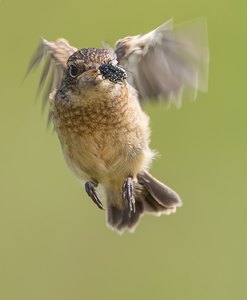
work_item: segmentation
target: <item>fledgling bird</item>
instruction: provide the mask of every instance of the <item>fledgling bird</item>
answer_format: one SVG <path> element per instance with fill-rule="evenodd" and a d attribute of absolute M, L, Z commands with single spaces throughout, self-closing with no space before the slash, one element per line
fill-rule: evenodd
<path fill-rule="evenodd" d="M 77 177 L 85 182 L 85 189 L 88 195 L 99 208 L 104 209 L 103 205 L 97 193 L 97 185 L 102 185 L 106 195 L 106 207 L 107 223 L 113 228 L 120 232 L 126 229 L 133 230 L 142 214 L 149 213 L 157 215 L 173 213 L 182 203 L 178 194 L 170 188 L 150 175 L 149 169 L 155 153 L 149 148 L 150 136 L 149 119 L 142 109 L 140 103 L 147 99 L 160 99 L 180 105 L 182 96 L 189 97 L 195 99 L 197 90 L 207 91 L 208 50 L 206 21 L 199 19 L 173 29 L 172 19 L 148 34 L 126 37 L 117 41 L 114 50 L 108 46 L 104 48 L 85 48 L 78 50 L 70 45 L 65 39 L 59 39 L 54 42 L 42 41 L 30 64 L 29 71 L 39 64 L 43 58 L 47 58 L 43 73 L 40 80 L 40 87 L 44 84 L 46 77 L 50 74 L 51 81 L 44 101 L 50 96 L 50 120 L 52 119 L 60 141 L 65 160 Z"/>

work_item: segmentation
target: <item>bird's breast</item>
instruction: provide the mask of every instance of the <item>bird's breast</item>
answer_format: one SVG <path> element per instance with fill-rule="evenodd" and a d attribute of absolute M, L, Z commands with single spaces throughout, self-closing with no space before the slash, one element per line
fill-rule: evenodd
<path fill-rule="evenodd" d="M 134 172 L 141 170 L 146 160 L 148 149 L 149 136 L 148 119 L 139 107 L 139 103 L 134 99 L 129 98 L 127 94 L 123 94 L 117 99 L 103 99 L 100 96 L 95 98 L 89 105 L 73 107 L 73 106 L 68 107 L 62 111 L 60 108 L 54 111 L 54 124 L 59 137 L 64 155 L 67 162 L 77 176 L 83 179 L 93 179 L 106 185 L 117 177 L 124 178 Z"/>

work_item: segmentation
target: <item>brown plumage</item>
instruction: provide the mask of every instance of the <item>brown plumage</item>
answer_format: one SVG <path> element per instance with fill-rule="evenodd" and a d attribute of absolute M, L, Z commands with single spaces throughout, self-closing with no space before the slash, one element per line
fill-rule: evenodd
<path fill-rule="evenodd" d="M 176 211 L 176 207 L 181 206 L 181 201 L 177 193 L 153 177 L 148 172 L 154 153 L 149 147 L 150 136 L 149 119 L 140 106 L 139 100 L 151 97 L 161 97 L 165 100 L 170 100 L 178 104 L 184 92 L 194 97 L 197 89 L 206 90 L 208 55 L 206 41 L 206 27 L 204 21 L 196 22 L 196 30 L 192 25 L 173 31 L 170 21 L 152 32 L 145 35 L 124 38 L 116 43 L 115 54 L 112 49 L 105 49 L 89 48 L 77 50 L 66 41 L 62 39 L 52 42 L 43 40 L 30 64 L 30 69 L 39 64 L 43 57 L 49 54 L 40 82 L 42 87 L 49 72 L 52 71 L 51 81 L 47 91 L 52 92 L 50 98 L 51 116 L 60 141 L 64 156 L 66 161 L 77 177 L 86 182 L 85 187 L 87 193 L 99 208 L 103 209 L 103 205 L 97 194 L 96 189 L 99 183 L 103 186 L 106 196 L 106 205 L 107 221 L 109 225 L 120 232 L 126 229 L 133 229 L 144 212 L 152 213 L 158 215 L 163 213 L 168 214 Z M 125 68 L 129 70 L 126 75 Z"/>

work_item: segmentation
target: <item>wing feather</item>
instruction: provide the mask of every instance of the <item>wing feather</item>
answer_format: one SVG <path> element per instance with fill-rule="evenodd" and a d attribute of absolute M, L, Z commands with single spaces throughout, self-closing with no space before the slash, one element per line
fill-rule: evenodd
<path fill-rule="evenodd" d="M 167 102 L 173 102 L 179 107 L 182 97 L 195 99 L 198 91 L 207 91 L 208 79 L 208 70 L 209 56 L 207 40 L 207 28 L 206 21 L 201 18 L 179 26 L 173 29 L 173 22 L 171 19 L 156 29 L 146 34 L 123 38 L 116 43 L 115 50 L 118 60 L 126 69 L 130 71 L 129 82 L 138 90 L 141 101 L 148 98 L 155 99 L 161 97 Z"/>
<path fill-rule="evenodd" d="M 54 42 L 50 42 L 42 38 L 41 41 L 30 62 L 27 73 L 28 74 L 35 69 L 44 61 L 44 66 L 41 75 L 38 88 L 38 94 L 44 87 L 44 91 L 42 99 L 43 101 L 42 107 L 43 109 L 48 101 L 50 93 L 55 89 L 59 88 L 62 80 L 64 71 L 66 67 L 67 60 L 77 49 L 69 44 L 65 39 L 58 39 Z M 49 114 L 48 123 L 51 119 L 51 114 Z"/>

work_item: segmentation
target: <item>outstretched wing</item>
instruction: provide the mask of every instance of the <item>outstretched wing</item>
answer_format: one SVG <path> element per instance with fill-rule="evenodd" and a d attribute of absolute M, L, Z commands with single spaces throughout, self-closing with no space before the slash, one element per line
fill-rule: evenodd
<path fill-rule="evenodd" d="M 50 42 L 44 39 L 42 39 L 39 45 L 30 62 L 29 67 L 27 73 L 34 69 L 44 60 L 44 65 L 39 84 L 38 91 L 40 91 L 44 86 L 47 80 L 46 88 L 43 97 L 43 108 L 47 102 L 49 98 L 49 94 L 55 89 L 59 87 L 61 83 L 64 71 L 66 67 L 67 60 L 77 49 L 72 46 L 64 39 L 59 39 L 54 42 Z"/>
<path fill-rule="evenodd" d="M 179 26 L 173 29 L 173 22 L 171 19 L 153 31 L 143 35 L 123 38 L 116 43 L 115 50 L 119 63 L 125 67 L 129 72 L 128 77 L 129 83 L 133 85 L 139 93 L 141 101 L 150 98 L 154 99 L 163 98 L 166 102 L 170 101 L 173 102 L 179 107 L 182 97 L 187 97 L 191 99 L 195 99 L 197 94 L 197 89 L 204 92 L 207 91 L 208 77 L 208 67 L 209 57 L 207 41 L 207 27 L 205 19 L 198 19 Z"/>

